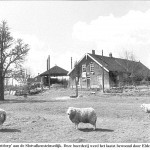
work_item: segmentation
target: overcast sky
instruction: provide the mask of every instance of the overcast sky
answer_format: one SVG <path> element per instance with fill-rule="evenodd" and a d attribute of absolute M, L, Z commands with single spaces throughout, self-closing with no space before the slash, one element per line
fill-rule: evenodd
<path fill-rule="evenodd" d="M 123 55 L 123 51 L 132 51 L 135 55 L 137 60 L 142 62 L 145 65 L 150 68 L 150 2 L 146 1 L 75 1 L 4 1 L 0 1 L 0 20 L 6 20 L 11 30 L 12 35 L 16 38 L 21 38 L 30 45 L 30 50 L 25 66 L 31 69 L 32 75 L 36 75 L 45 71 L 46 71 L 46 60 L 49 54 L 50 55 L 51 61 L 51 67 L 57 65 L 69 71 L 71 70 L 70 63 L 71 57 L 73 58 L 73 62 L 81 59 L 84 54 L 91 52 L 93 48 L 97 54 L 101 54 L 102 48 L 105 56 L 108 56 L 111 51 L 114 57 L 119 57 Z"/>

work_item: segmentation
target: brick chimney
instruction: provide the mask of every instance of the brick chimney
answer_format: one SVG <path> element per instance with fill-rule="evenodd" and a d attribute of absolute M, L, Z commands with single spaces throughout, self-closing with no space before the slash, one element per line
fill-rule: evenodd
<path fill-rule="evenodd" d="M 92 54 L 95 55 L 95 50 L 92 50 Z"/>
<path fill-rule="evenodd" d="M 111 52 L 110 54 L 109 52 L 109 57 L 113 58 L 111 57 L 113 57 Z"/>

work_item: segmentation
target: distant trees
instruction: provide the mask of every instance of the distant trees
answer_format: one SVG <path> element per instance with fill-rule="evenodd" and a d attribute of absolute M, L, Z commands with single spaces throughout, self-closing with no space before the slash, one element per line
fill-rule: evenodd
<path fill-rule="evenodd" d="M 126 59 L 126 61 L 124 61 L 124 64 L 127 72 L 130 72 L 128 71 L 132 72 L 133 75 L 135 71 L 136 72 L 137 63 L 133 63 L 137 61 L 136 60 L 134 53 L 133 55 L 133 52 L 125 51 L 124 54 L 124 59 Z"/>
<path fill-rule="evenodd" d="M 144 68 L 144 67 L 141 63 L 137 61 L 135 56 L 133 52 L 128 51 L 124 51 L 124 56 L 122 57 L 126 60 L 124 62 L 123 60 L 123 65 L 126 71 L 126 77 L 124 77 L 124 80 L 125 82 L 135 84 L 136 81 L 141 81 L 144 77 L 145 76 L 144 73 L 146 72 L 148 77 L 148 73 L 147 71 L 149 71 L 148 68 Z"/>
<path fill-rule="evenodd" d="M 29 50 L 29 46 L 28 44 L 24 44 L 23 40 L 19 39 L 15 40 L 11 35 L 9 28 L 6 21 L 2 21 L 0 24 L 0 100 L 4 100 L 4 80 L 7 74 L 12 74 L 13 71 L 18 70 L 20 69 L 22 65 L 25 60 L 26 55 L 27 55 Z"/>

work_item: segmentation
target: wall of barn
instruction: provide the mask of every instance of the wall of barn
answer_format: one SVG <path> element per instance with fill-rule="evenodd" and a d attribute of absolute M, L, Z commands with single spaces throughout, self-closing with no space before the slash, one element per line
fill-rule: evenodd
<path fill-rule="evenodd" d="M 80 62 L 79 67 L 80 72 L 79 74 L 80 78 L 79 76 L 79 83 L 78 87 L 81 88 L 95 88 L 102 89 L 102 70 L 101 66 L 100 66 L 90 58 L 88 57 L 87 56 L 87 60 L 86 57 Z M 104 87 L 106 88 L 110 88 L 109 83 L 109 74 L 108 72 L 104 70 Z M 69 83 L 69 85 L 70 87 L 75 88 L 75 72 L 74 70 L 70 76 Z M 85 64 L 86 64 L 87 71 L 86 78 L 84 73 L 83 75 L 82 73 L 82 65 Z M 90 63 L 92 62 L 94 66 L 94 70 L 92 73 L 90 70 Z"/>

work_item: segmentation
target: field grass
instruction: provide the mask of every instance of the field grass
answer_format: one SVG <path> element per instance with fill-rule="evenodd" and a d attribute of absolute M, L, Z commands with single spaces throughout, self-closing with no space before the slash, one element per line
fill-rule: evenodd
<path fill-rule="evenodd" d="M 1 108 L 7 110 L 7 119 L 3 126 L 3 129 L 0 130 L 0 142 L 23 143 L 38 142 L 53 143 L 92 143 L 145 143 L 150 142 L 150 121 L 149 114 L 147 114 L 139 107 L 143 103 L 149 103 L 150 101 L 149 96 L 131 96 L 121 95 L 103 94 L 98 92 L 95 94 L 90 94 L 90 91 L 79 91 L 80 98 L 72 98 L 68 97 L 75 93 L 75 90 L 61 89 L 56 90 L 52 89 L 43 93 L 33 96 L 28 96 L 27 98 L 7 95 L 5 102 L 0 102 Z M 76 130 L 74 125 L 69 119 L 66 113 L 68 106 L 81 107 L 93 107 L 96 111 L 98 117 L 97 124 L 97 128 L 94 132 L 92 129 L 92 125 L 88 124 L 79 124 L 79 130 Z"/>

